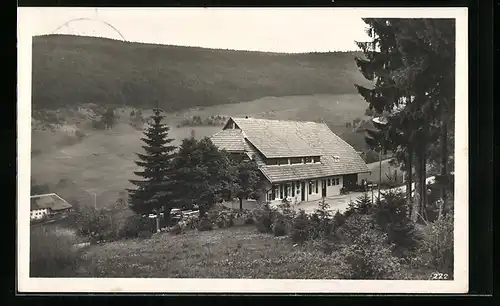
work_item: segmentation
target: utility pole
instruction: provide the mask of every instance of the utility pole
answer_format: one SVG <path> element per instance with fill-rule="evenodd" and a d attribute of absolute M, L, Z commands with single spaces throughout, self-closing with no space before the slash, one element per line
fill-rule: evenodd
<path fill-rule="evenodd" d="M 379 176 L 378 193 L 378 197 L 380 201 L 380 186 L 382 182 L 382 144 L 380 144 L 379 147 Z"/>
<path fill-rule="evenodd" d="M 91 196 L 91 198 L 93 201 L 94 208 L 97 209 L 97 207 L 96 194 L 87 190 L 84 191 L 87 193 Z"/>

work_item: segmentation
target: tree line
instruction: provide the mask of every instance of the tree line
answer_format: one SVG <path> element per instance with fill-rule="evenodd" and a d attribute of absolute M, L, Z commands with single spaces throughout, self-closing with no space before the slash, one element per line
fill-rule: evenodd
<path fill-rule="evenodd" d="M 392 151 L 396 160 L 400 163 L 407 174 L 407 199 L 411 208 L 411 219 L 416 222 L 423 214 L 426 204 L 427 189 L 426 184 L 427 164 L 437 164 L 440 168 L 440 181 L 442 185 L 442 205 L 446 209 L 450 191 L 450 173 L 453 169 L 454 113 L 455 91 L 455 21 L 451 19 L 398 19 L 364 18 L 370 40 L 365 42 L 356 42 L 365 56 L 355 58 L 358 67 L 366 79 L 373 82 L 374 86 L 370 88 L 356 85 L 358 92 L 369 103 L 369 108 L 380 114 L 384 114 L 385 124 L 380 125 L 378 130 L 371 133 L 368 138 L 371 146 L 387 151 Z M 415 196 L 412 195 L 413 168 L 415 172 Z"/>
<path fill-rule="evenodd" d="M 172 145 L 173 139 L 168 136 L 170 128 L 162 122 L 163 118 L 161 109 L 155 108 L 148 126 L 143 133 L 142 141 L 144 153 L 136 153 L 138 158 L 135 162 L 142 170 L 133 172 L 138 178 L 129 181 L 137 187 L 128 190 L 131 209 L 138 214 L 156 214 L 156 227 L 159 231 L 162 212 L 165 223 L 169 221 L 170 213 L 173 208 L 198 208 L 201 220 L 207 212 L 215 203 L 231 199 L 235 197 L 239 198 L 241 209 L 243 199 L 258 196 L 260 173 L 255 162 L 239 156 L 233 156 L 215 146 L 208 137 L 198 140 L 192 137 L 184 139 L 178 148 Z"/>

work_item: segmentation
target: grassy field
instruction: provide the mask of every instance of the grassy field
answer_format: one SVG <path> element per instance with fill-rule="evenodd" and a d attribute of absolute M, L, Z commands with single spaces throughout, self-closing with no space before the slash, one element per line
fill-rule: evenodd
<path fill-rule="evenodd" d="M 136 157 L 135 153 L 142 151 L 140 138 L 143 134 L 126 123 L 130 108 L 117 110 L 121 117 L 121 122 L 111 130 L 103 131 L 81 129 L 87 136 L 80 142 L 70 144 L 64 143 L 67 136 L 66 132 L 32 131 L 32 151 L 37 151 L 32 156 L 32 177 L 38 184 L 50 184 L 53 190 L 66 197 L 77 198 L 79 202 L 91 203 L 90 195 L 86 191 L 97 194 L 98 207 L 113 203 L 124 189 L 133 186 L 127 181 L 133 178 L 133 172 L 138 169 L 134 163 Z M 352 128 L 345 128 L 345 122 L 363 116 L 365 104 L 358 95 L 312 95 L 308 96 L 270 97 L 254 101 L 201 108 L 166 114 L 166 121 L 172 128 L 170 135 L 178 145 L 182 139 L 190 136 L 193 130 L 196 138 L 214 135 L 221 127 L 214 126 L 176 127 L 177 123 L 189 116 L 198 115 L 205 117 L 212 115 L 239 116 L 249 115 L 253 117 L 298 120 L 323 120 L 329 124 L 333 131 L 351 143 L 353 139 L 362 145 L 364 142 L 362 134 L 352 132 Z M 146 116 L 150 113 L 146 111 L 142 113 Z M 63 179 L 63 184 L 56 185 Z"/>
<path fill-rule="evenodd" d="M 102 38 L 65 35 L 34 36 L 33 43 L 33 106 L 39 109 L 81 105 L 85 103 L 124 105 L 146 108 L 152 107 L 157 101 L 164 110 L 174 111 L 196 106 L 207 106 L 250 101 L 268 96 L 308 95 L 317 93 L 338 94 L 348 94 L 357 93 L 353 84 L 368 85 L 367 81 L 358 70 L 354 60 L 356 56 L 361 56 L 361 52 L 346 52 L 287 54 L 206 49 L 202 48 L 170 46 L 119 41 Z"/>
<path fill-rule="evenodd" d="M 91 246 L 86 253 L 77 275 L 83 277 L 141 277 L 164 278 L 268 278 L 272 279 L 289 278 L 298 278 L 327 279 L 336 278 L 336 263 L 332 256 L 324 255 L 306 247 L 294 246 L 289 240 L 276 238 L 271 235 L 258 233 L 254 226 L 247 226 L 227 229 L 219 229 L 209 232 L 197 232 L 193 231 L 177 236 L 166 234 L 155 235 L 151 240 L 128 240 L 109 243 L 101 245 Z"/>
<path fill-rule="evenodd" d="M 258 233 L 254 226 L 242 226 L 203 232 L 191 231 L 175 236 L 164 233 L 155 235 L 150 239 L 131 239 L 90 246 L 85 250 L 76 270 L 76 277 L 102 277 L 193 278 L 302 279 L 339 279 L 339 268 L 344 258 L 335 250 L 330 254 L 324 254 L 319 245 L 309 242 L 302 245 L 293 244 L 288 237 L 275 237 L 269 234 Z M 427 279 L 432 270 L 425 268 L 414 269 L 409 267 L 403 267 L 403 275 L 409 279 Z"/>

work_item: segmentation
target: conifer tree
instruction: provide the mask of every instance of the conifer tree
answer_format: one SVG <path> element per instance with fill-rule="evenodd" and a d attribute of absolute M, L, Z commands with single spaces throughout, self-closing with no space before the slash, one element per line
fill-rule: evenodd
<path fill-rule="evenodd" d="M 144 137 L 140 138 L 144 143 L 143 147 L 145 154 L 136 153 L 139 159 L 135 163 L 143 170 L 134 172 L 134 174 L 142 178 L 142 180 L 130 180 L 131 183 L 138 187 L 135 189 L 128 189 L 130 198 L 130 206 L 133 211 L 139 214 L 150 213 L 157 213 L 157 230 L 159 230 L 160 222 L 160 213 L 163 208 L 165 220 L 169 217 L 172 203 L 171 160 L 176 147 L 169 144 L 174 140 L 168 137 L 169 127 L 161 122 L 164 117 L 161 114 L 162 110 L 156 107 L 148 127 L 144 132 Z"/>
<path fill-rule="evenodd" d="M 405 106 L 411 98 L 394 79 L 395 72 L 403 66 L 404 62 L 398 45 L 397 28 L 398 20 L 365 18 L 364 22 L 369 26 L 367 31 L 372 41 L 357 43 L 364 53 L 365 58 L 355 58 L 356 62 L 360 70 L 367 79 L 374 82 L 373 88 L 367 88 L 356 85 L 357 90 L 369 104 L 369 109 L 373 109 L 378 113 L 389 112 L 387 123 L 388 128 L 383 131 L 367 131 L 366 143 L 373 148 L 382 145 L 386 150 L 391 149 L 395 154 L 396 159 L 401 163 L 406 172 L 407 200 L 410 204 L 413 200 L 411 192 L 414 148 L 414 129 L 411 114 L 407 113 L 399 113 L 399 117 L 394 115 L 394 110 Z M 420 205 L 417 200 L 415 205 Z"/>
<path fill-rule="evenodd" d="M 236 169 L 234 165 L 231 161 L 227 152 L 219 150 L 208 137 L 197 140 L 192 137 L 184 139 L 180 146 L 173 163 L 173 177 L 174 187 L 176 194 L 175 198 L 180 200 L 183 207 L 197 204 L 200 214 L 202 218 L 211 207 L 233 191 L 236 178 Z"/>

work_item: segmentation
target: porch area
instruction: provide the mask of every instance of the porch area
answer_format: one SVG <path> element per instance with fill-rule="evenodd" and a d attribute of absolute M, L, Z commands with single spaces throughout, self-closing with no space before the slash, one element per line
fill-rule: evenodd
<path fill-rule="evenodd" d="M 267 190 L 266 197 L 266 201 L 272 204 L 278 204 L 286 199 L 290 204 L 295 205 L 306 202 L 314 201 L 318 201 L 323 198 L 329 198 L 339 196 L 341 188 L 344 186 L 344 178 L 341 176 L 333 176 L 331 177 L 327 177 L 315 179 L 295 181 L 269 184 Z"/>

